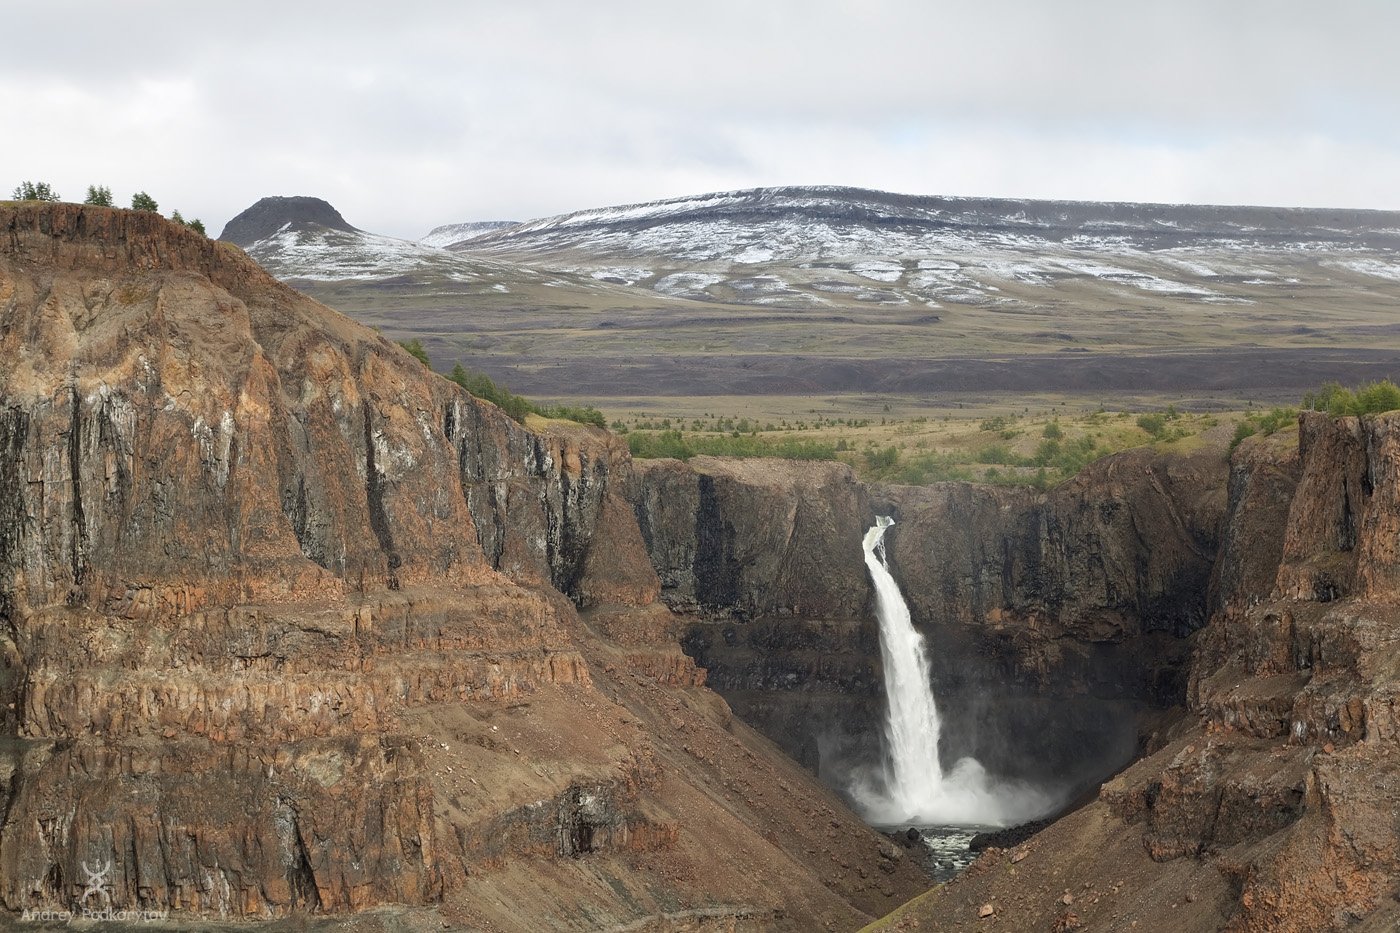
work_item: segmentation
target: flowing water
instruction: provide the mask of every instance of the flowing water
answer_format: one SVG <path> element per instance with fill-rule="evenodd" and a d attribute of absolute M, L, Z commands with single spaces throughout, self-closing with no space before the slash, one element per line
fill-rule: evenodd
<path fill-rule="evenodd" d="M 875 588 L 887 704 L 884 763 L 881 773 L 851 788 L 869 823 L 884 827 L 918 827 L 929 835 L 947 835 L 947 828 L 1005 827 L 1039 817 L 1051 810 L 1056 801 L 1034 787 L 995 780 L 974 758 L 964 757 L 945 770 L 939 757 L 940 716 L 932 691 L 930 668 L 925 640 L 912 623 L 910 611 L 885 559 L 884 537 L 894 520 L 881 516 L 863 538 L 864 558 Z"/>
<path fill-rule="evenodd" d="M 880 641 L 888 709 L 886 725 L 887 751 L 885 782 L 887 805 L 913 820 L 927 804 L 941 799 L 943 778 L 938 749 L 941 726 L 938 712 L 930 687 L 931 677 L 923 636 L 914 628 L 908 607 L 886 563 L 883 536 L 894 521 L 881 516 L 863 539 L 865 561 L 875 587 L 877 615 L 880 621 Z"/>

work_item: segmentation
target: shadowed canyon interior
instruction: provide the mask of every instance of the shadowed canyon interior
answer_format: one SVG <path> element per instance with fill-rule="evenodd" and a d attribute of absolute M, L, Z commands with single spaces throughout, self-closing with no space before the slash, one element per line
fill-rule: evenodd
<path fill-rule="evenodd" d="M 87 887 L 86 865 L 111 862 L 106 904 L 216 919 L 333 926 L 354 911 L 365 929 L 814 929 L 975 927 L 986 903 L 1013 929 L 1314 929 L 1392 922 L 1397 915 L 1397 582 L 1400 566 L 1400 418 L 1303 418 L 1296 447 L 1280 437 L 1182 455 L 1136 450 L 1102 460 L 1051 491 L 973 486 L 865 487 L 843 465 L 761 460 L 636 461 L 610 433 L 556 421 L 528 430 L 429 371 L 389 341 L 271 279 L 240 251 L 146 214 L 70 205 L 0 206 L 0 690 L 4 713 L 0 907 L 70 909 Z M 861 540 L 877 514 L 893 516 L 886 557 L 929 647 L 948 760 L 972 755 L 1000 778 L 1033 781 L 1080 807 L 1010 853 L 992 850 L 954 883 L 933 890 L 912 852 L 865 826 L 841 796 L 856 772 L 879 760 L 883 697 L 876 622 Z"/>

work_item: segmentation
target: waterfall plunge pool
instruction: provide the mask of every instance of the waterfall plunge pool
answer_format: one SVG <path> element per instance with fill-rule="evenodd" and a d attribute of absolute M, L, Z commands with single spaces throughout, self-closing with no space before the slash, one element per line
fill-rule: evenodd
<path fill-rule="evenodd" d="M 910 610 L 888 565 L 883 537 L 894 519 L 880 515 L 863 539 L 865 561 L 875 589 L 887 712 L 884 731 L 884 754 L 881 768 L 865 776 L 848 789 L 870 825 L 926 852 L 925 865 L 933 879 L 946 882 L 967 867 L 978 854 L 970 847 L 978 835 L 1033 821 L 1055 810 L 1058 800 L 1040 789 L 1021 782 L 1003 781 L 988 773 L 976 759 L 962 758 L 945 771 L 939 756 L 941 720 L 933 692 L 925 638 L 913 625 Z"/>

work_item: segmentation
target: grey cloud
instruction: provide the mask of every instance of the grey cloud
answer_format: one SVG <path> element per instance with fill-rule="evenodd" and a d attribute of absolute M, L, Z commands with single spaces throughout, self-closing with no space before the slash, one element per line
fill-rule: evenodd
<path fill-rule="evenodd" d="M 166 2 L 119 4 L 58 1 L 6 11 L 9 32 L 48 38 L 11 44 L 0 64 L 0 106 L 31 121 L 25 146 L 0 150 L 0 188 L 29 176 L 51 179 L 69 196 L 97 180 L 125 195 L 140 187 L 214 227 L 261 195 L 303 193 L 327 197 L 358 226 L 412 237 L 443 221 L 540 215 L 589 206 L 762 184 L 843 183 L 928 193 L 1400 207 L 1400 122 L 1393 118 L 1400 68 L 1387 46 L 1400 31 L 1400 6 L 1383 0 L 1126 3 L 1103 0 L 971 2 L 768 0 L 762 3 L 554 2 L 249 3 L 211 8 Z"/>

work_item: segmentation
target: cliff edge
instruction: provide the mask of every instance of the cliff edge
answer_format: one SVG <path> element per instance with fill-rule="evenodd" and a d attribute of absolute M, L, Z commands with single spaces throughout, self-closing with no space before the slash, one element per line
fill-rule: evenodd
<path fill-rule="evenodd" d="M 1400 918 L 1400 575 L 1396 545 L 1400 524 L 1400 413 L 1340 419 L 1305 412 L 1296 438 L 1248 439 L 1233 457 L 1221 546 L 1212 573 L 1210 621 L 1195 635 L 1187 688 L 1187 717 L 1160 736 L 1149 753 L 1103 786 L 1094 801 L 1010 850 L 990 849 L 958 880 L 918 899 L 870 929 L 982 930 L 991 922 L 1017 929 L 1300 931 L 1392 929 Z"/>
<path fill-rule="evenodd" d="M 832 796 L 700 686 L 705 675 L 681 653 L 630 507 L 618 496 L 630 468 L 625 449 L 603 431 L 541 421 L 528 430 L 429 371 L 395 345 L 271 279 L 240 251 L 149 214 L 73 205 L 0 204 L 0 801 L 0 908 L 14 913 L 106 908 L 234 921 L 301 915 L 308 922 L 366 910 L 364 929 L 711 928 L 847 929 L 917 891 L 924 878 Z"/>

